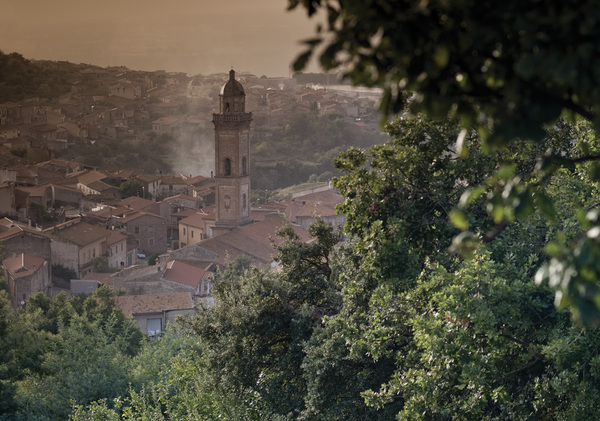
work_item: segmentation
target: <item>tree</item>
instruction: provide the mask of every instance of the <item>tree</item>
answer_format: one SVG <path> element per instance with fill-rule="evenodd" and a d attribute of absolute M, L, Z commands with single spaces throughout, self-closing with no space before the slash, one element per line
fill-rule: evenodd
<path fill-rule="evenodd" d="M 530 173 L 534 180 L 538 147 L 527 142 L 516 142 L 511 150 L 485 154 L 476 135 L 465 139 L 472 153 L 463 160 L 450 152 L 458 129 L 453 123 L 433 121 L 417 116 L 394 122 L 388 127 L 395 139 L 368 151 L 350 150 L 336 161 L 345 174 L 333 182 L 346 199 L 341 208 L 347 216 L 346 232 L 354 237 L 345 249 L 346 257 L 339 276 L 343 306 L 325 319 L 323 328 L 315 332 L 305 346 L 304 377 L 307 382 L 304 416 L 329 419 L 485 419 L 523 419 L 534 411 L 539 417 L 553 419 L 591 413 L 598 407 L 595 400 L 586 401 L 580 390 L 593 394 L 599 384 L 581 373 L 593 369 L 593 356 L 585 344 L 573 360 L 566 356 L 569 341 L 556 338 L 585 338 L 584 342 L 595 343 L 597 330 L 584 330 L 570 322 L 568 314 L 557 313 L 548 287 L 536 287 L 531 280 L 545 258 L 545 243 L 559 238 L 578 239 L 583 229 L 577 223 L 579 211 L 593 204 L 597 187 L 588 181 L 584 168 L 562 169 L 538 192 L 554 203 L 555 223 L 549 223 L 540 207 L 524 214 L 480 244 L 470 260 L 464 260 L 448 251 L 457 230 L 450 222 L 452 204 L 469 191 L 469 186 L 484 184 L 482 195 L 504 188 L 506 181 L 496 176 L 496 168 L 509 167 L 506 175 Z M 484 233 L 494 230 L 495 209 L 480 197 L 464 204 L 464 223 Z M 574 147 L 568 135 L 573 127 L 564 126 L 550 132 L 546 143 L 570 156 Z"/>
<path fill-rule="evenodd" d="M 413 109 L 445 118 L 449 113 L 458 117 L 467 130 L 477 125 L 490 144 L 510 142 L 519 137 L 543 139 L 545 125 L 554 123 L 564 111 L 596 122 L 595 107 L 600 99 L 600 89 L 593 84 L 600 61 L 600 51 L 594 48 L 594 42 L 600 35 L 600 12 L 575 1 L 545 3 L 510 1 L 500 4 L 490 1 L 445 2 L 408 0 L 400 3 L 388 1 L 288 0 L 290 10 L 302 6 L 310 17 L 322 10 L 326 19 L 326 26 L 318 28 L 316 36 L 306 42 L 307 50 L 299 56 L 294 65 L 296 70 L 304 69 L 309 58 L 318 52 L 320 64 L 326 70 L 345 68 L 345 76 L 357 84 L 384 87 L 385 93 L 381 108 L 385 112 L 402 112 L 405 102 L 401 92 L 414 92 L 418 96 L 412 103 Z"/>
<path fill-rule="evenodd" d="M 571 122 L 585 120 L 597 126 L 600 121 L 598 110 L 600 90 L 593 82 L 600 67 L 600 51 L 593 46 L 600 35 L 600 12 L 589 5 L 583 6 L 574 1 L 544 3 L 512 0 L 501 4 L 489 1 L 472 1 L 458 2 L 409 0 L 401 3 L 388 1 L 288 0 L 289 9 L 304 7 L 310 17 L 321 11 L 326 15 L 326 27 L 319 26 L 315 37 L 306 41 L 307 50 L 298 57 L 294 65 L 296 71 L 304 68 L 311 56 L 317 54 L 323 68 L 327 70 L 343 68 L 345 76 L 356 84 L 381 87 L 385 90 L 380 106 L 384 114 L 403 112 L 407 102 L 412 113 L 422 112 L 433 118 L 457 118 L 462 128 L 456 139 L 456 151 L 461 158 L 469 154 L 463 140 L 475 129 L 479 135 L 487 152 L 496 149 L 509 150 L 523 139 L 541 144 L 538 166 L 541 178 L 531 182 L 522 180 L 523 174 L 499 172 L 493 178 L 504 179 L 504 189 L 487 196 L 487 201 L 495 210 L 499 231 L 514 219 L 536 207 L 544 209 L 549 219 L 553 221 L 555 212 L 552 204 L 539 188 L 561 169 L 590 161 L 590 180 L 599 181 L 600 156 L 593 137 L 579 138 L 580 150 L 567 157 L 543 145 L 547 142 L 546 128 L 558 125 L 561 117 Z M 579 244 L 565 244 L 557 248 L 552 261 L 538 276 L 539 283 L 548 282 L 557 289 L 557 302 L 561 307 L 572 306 L 575 314 L 588 323 L 600 322 L 600 291 L 596 286 L 598 275 L 588 262 L 577 260 L 582 253 L 592 261 L 600 259 L 599 237 L 600 223 L 591 215 L 585 223 L 588 233 Z M 457 240 L 457 248 L 470 249 L 477 239 L 467 231 Z M 464 226 L 459 213 L 454 222 Z"/>
<path fill-rule="evenodd" d="M 108 258 L 105 256 L 98 256 L 92 260 L 92 271 L 96 273 L 109 273 L 114 272 L 117 270 L 115 269 L 110 267 L 108 263 Z"/>
<path fill-rule="evenodd" d="M 132 180 L 123 181 L 119 187 L 119 191 L 121 194 L 121 198 L 125 198 L 133 196 L 145 197 L 145 192 L 144 187 L 140 181 L 135 179 L 130 179 Z"/>
<path fill-rule="evenodd" d="M 77 273 L 72 269 L 60 264 L 53 264 L 52 267 L 52 275 L 62 279 L 70 282 L 71 279 L 77 279 Z"/>
<path fill-rule="evenodd" d="M 80 405 L 104 398 L 113 399 L 125 393 L 133 379 L 131 367 L 132 358 L 142 346 L 144 335 L 114 304 L 111 291 L 107 288 L 99 288 L 95 294 L 85 300 L 78 297 L 68 297 L 64 292 L 52 298 L 40 293 L 29 298 L 24 306 L 15 311 L 2 305 L 0 328 L 0 344 L 4 350 L 0 363 L 2 403 L 0 407 L 0 419 L 66 419 L 71 409 L 71 398 Z M 5 293 L 1 292 L 0 303 L 4 303 Z"/>
<path fill-rule="evenodd" d="M 241 260 L 227 269 L 213 288 L 215 306 L 201 310 L 193 326 L 200 339 L 212 388 L 220 394 L 234 412 L 250 419 L 268 419 L 280 417 L 297 418 L 302 410 L 306 385 L 301 373 L 305 354 L 302 348 L 324 315 L 334 313 L 339 301 L 335 293 L 334 269 L 330 265 L 330 256 L 341 235 L 321 219 L 311 226 L 310 233 L 316 240 L 308 244 L 301 242 L 290 225 L 283 228 L 277 233 L 283 240 L 277 247 L 276 261 L 281 262 L 282 270 L 278 273 L 263 269 L 249 268 Z"/>
<path fill-rule="evenodd" d="M 17 413 L 29 419 L 66 419 L 71 409 L 71 400 L 77 404 L 86 404 L 101 398 L 113 399 L 126 393 L 128 386 L 131 359 L 122 353 L 117 342 L 113 342 L 102 329 L 98 321 L 90 322 L 76 315 L 69 326 L 61 326 L 58 333 L 51 342 L 51 346 L 44 354 L 42 360 L 42 372 L 29 375 L 17 383 L 17 401 L 22 409 Z"/>

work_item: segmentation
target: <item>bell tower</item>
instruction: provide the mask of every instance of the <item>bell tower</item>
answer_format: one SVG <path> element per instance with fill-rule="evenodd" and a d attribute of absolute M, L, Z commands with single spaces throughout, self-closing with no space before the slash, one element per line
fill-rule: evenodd
<path fill-rule="evenodd" d="M 219 96 L 220 105 L 219 113 L 213 113 L 213 122 L 215 129 L 215 170 L 216 192 L 216 216 L 215 227 L 213 231 L 215 235 L 223 233 L 250 222 L 250 149 L 249 145 L 250 137 L 250 127 L 252 120 L 252 113 L 245 113 L 245 94 L 242 84 L 235 79 L 235 70 L 230 70 L 229 79 L 221 88 Z"/>

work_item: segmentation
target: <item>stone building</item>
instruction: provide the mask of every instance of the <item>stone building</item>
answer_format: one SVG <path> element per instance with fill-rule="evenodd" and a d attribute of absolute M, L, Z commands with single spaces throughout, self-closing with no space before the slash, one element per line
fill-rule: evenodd
<path fill-rule="evenodd" d="M 17 307 L 24 304 L 27 299 L 39 292 L 47 293 L 50 286 L 50 264 L 43 258 L 24 253 L 19 254 L 19 255 L 5 259 L 2 263 L 4 268 L 4 274 L 9 286 L 12 307 Z"/>

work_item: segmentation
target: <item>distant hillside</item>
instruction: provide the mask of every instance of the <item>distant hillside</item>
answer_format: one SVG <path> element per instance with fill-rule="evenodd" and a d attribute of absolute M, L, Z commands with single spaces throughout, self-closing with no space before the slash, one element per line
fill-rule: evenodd
<path fill-rule="evenodd" d="M 315 84 L 319 84 L 323 86 L 328 86 L 331 84 L 349 84 L 351 83 L 347 80 L 342 79 L 342 74 L 310 73 L 305 73 L 299 72 L 295 73 L 293 77 L 297 80 L 298 85 Z"/>
<path fill-rule="evenodd" d="M 68 63 L 60 63 L 45 61 L 33 62 L 24 58 L 21 54 L 14 52 L 7 55 L 0 50 L 0 103 L 7 102 L 13 102 L 35 97 L 50 98 L 69 92 L 71 87 L 70 79 L 74 73 L 75 65 Z"/>

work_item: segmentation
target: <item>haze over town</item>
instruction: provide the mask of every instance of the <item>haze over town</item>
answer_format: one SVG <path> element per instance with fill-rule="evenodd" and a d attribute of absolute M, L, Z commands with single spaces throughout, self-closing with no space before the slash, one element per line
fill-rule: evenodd
<path fill-rule="evenodd" d="M 225 71 L 232 67 L 242 71 L 250 71 L 258 75 L 277 76 L 289 76 L 289 65 L 302 49 L 301 41 L 310 37 L 314 32 L 316 21 L 308 18 L 302 10 L 288 11 L 286 0 L 233 1 L 223 2 L 200 0 L 178 0 L 170 2 L 154 0 L 140 0 L 93 2 L 62 0 L 51 2 L 36 0 L 4 1 L 0 21 L 0 47 L 6 54 L 15 51 L 30 59 L 43 59 L 87 63 L 102 66 L 125 66 L 132 69 L 178 71 L 190 74 L 208 74 Z"/>

